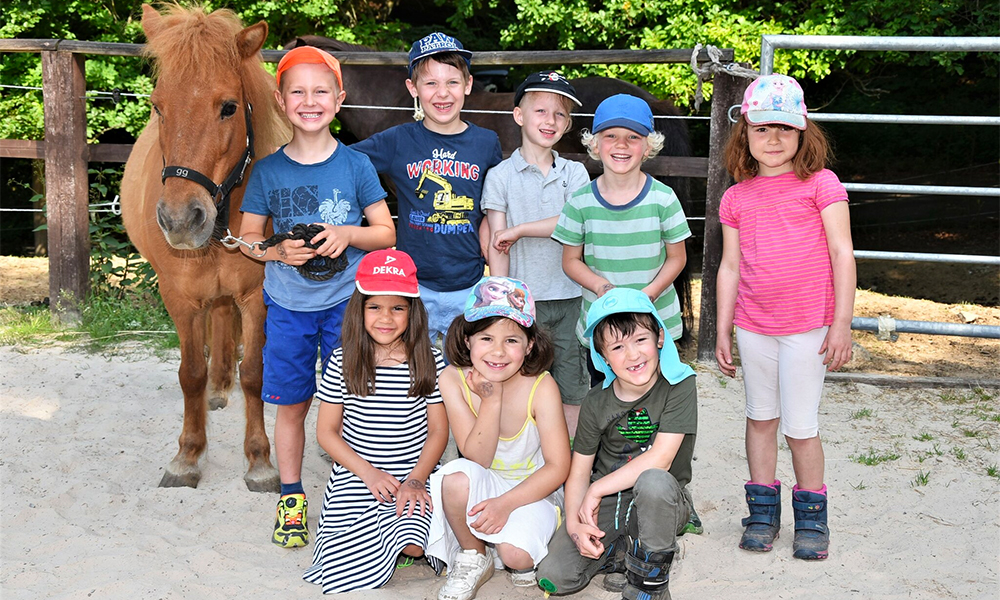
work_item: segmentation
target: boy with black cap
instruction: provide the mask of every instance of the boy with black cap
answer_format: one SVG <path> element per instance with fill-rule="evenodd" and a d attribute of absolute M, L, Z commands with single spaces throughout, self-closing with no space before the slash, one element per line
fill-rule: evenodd
<path fill-rule="evenodd" d="M 582 287 L 583 304 L 577 327 L 577 336 L 586 347 L 590 344 L 584 335 L 586 313 L 594 301 L 615 287 L 626 287 L 642 291 L 652 300 L 667 329 L 667 338 L 678 340 L 683 332 L 679 301 L 672 282 L 686 265 L 685 239 L 691 235 L 680 201 L 670 188 L 642 171 L 642 163 L 657 154 L 663 147 L 664 135 L 654 130 L 653 116 L 649 105 L 640 98 L 625 93 L 606 98 L 595 111 L 592 131 L 583 131 L 582 140 L 591 158 L 602 162 L 604 172 L 590 184 L 573 193 L 565 205 L 552 237 L 564 245 L 562 264 L 567 275 Z"/>
<path fill-rule="evenodd" d="M 565 526 L 557 530 L 537 571 L 539 584 L 547 593 L 572 594 L 586 587 L 597 572 L 625 572 L 626 579 L 613 587 L 605 577 L 605 588 L 620 590 L 627 600 L 669 600 L 669 570 L 677 548 L 676 537 L 684 532 L 693 507 L 686 486 L 692 478 L 692 462 L 697 426 L 697 394 L 693 369 L 680 362 L 674 343 L 665 338 L 665 327 L 649 297 L 634 289 L 620 288 L 610 290 L 590 306 L 585 334 L 593 339 L 590 352 L 593 362 L 606 376 L 602 385 L 594 386 L 583 405 L 575 438 L 570 473 L 565 484 Z"/>
<path fill-rule="evenodd" d="M 581 163 L 562 158 L 552 149 L 572 126 L 571 109 L 582 105 L 569 81 L 557 71 L 544 71 L 530 74 L 515 92 L 513 118 L 521 128 L 521 146 L 487 174 L 482 201 L 492 233 L 489 255 L 490 275 L 518 278 L 527 283 L 536 300 L 537 321 L 547 330 L 557 350 L 551 372 L 559 388 L 572 437 L 580 405 L 590 386 L 583 349 L 574 335 L 580 308 L 581 288 L 562 271 L 562 246 L 550 238 L 564 204 L 571 194 L 588 183 L 589 175 Z"/>
<path fill-rule="evenodd" d="M 473 287 L 483 275 L 485 264 L 484 249 L 489 240 L 489 231 L 480 204 L 486 171 L 503 160 L 497 133 L 460 120 L 460 112 L 472 87 L 472 77 L 469 70 L 472 53 L 453 37 L 436 32 L 413 43 L 409 54 L 409 75 L 406 85 L 415 102 L 417 122 L 395 126 L 351 146 L 369 157 L 379 173 L 389 176 L 395 185 L 398 202 L 397 247 L 412 257 L 420 274 L 420 293 L 427 311 L 429 331 L 432 342 L 445 333 L 455 317 L 463 313 L 465 301 Z"/>

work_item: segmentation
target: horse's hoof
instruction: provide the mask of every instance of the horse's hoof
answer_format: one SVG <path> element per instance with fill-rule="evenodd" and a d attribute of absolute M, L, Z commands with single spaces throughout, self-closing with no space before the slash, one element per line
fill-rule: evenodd
<path fill-rule="evenodd" d="M 279 493 L 281 488 L 280 483 L 280 478 L 277 469 L 269 465 L 251 468 L 244 477 L 245 482 L 249 491 L 255 492 L 274 493 Z"/>
<path fill-rule="evenodd" d="M 201 475 L 197 470 L 178 474 L 173 473 L 168 470 L 164 474 L 159 483 L 159 487 L 184 487 L 197 488 Z"/>
<path fill-rule="evenodd" d="M 228 405 L 228 397 L 224 395 L 210 397 L 208 401 L 208 408 L 213 411 L 218 410 L 224 408 Z"/>

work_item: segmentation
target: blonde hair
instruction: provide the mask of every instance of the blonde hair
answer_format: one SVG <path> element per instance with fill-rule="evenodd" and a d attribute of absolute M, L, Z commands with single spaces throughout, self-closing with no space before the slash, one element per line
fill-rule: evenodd
<path fill-rule="evenodd" d="M 665 135 L 657 131 L 652 131 L 646 138 L 648 147 L 648 151 L 643 158 L 643 162 L 657 155 L 663 149 L 665 141 Z M 598 133 L 593 133 L 587 129 L 581 131 L 581 140 L 587 151 L 588 156 L 593 160 L 600 161 L 599 155 L 597 151 Z"/>
<path fill-rule="evenodd" d="M 793 169 L 798 179 L 804 181 L 825 167 L 833 157 L 825 132 L 818 125 L 806 118 L 806 130 L 801 130 L 799 134 L 799 147 L 792 161 Z M 742 114 L 732 129 L 724 153 L 726 168 L 736 181 L 740 182 L 758 176 L 758 161 L 750 153 L 747 129 L 751 126 Z"/>
<path fill-rule="evenodd" d="M 516 108 L 525 109 L 529 98 L 537 97 L 538 94 L 551 94 L 557 97 L 561 104 L 567 116 L 567 125 L 563 134 L 567 133 L 572 129 L 573 121 L 571 113 L 576 106 L 570 98 L 564 95 L 553 92 L 539 91 L 529 91 L 524 94 Z"/>

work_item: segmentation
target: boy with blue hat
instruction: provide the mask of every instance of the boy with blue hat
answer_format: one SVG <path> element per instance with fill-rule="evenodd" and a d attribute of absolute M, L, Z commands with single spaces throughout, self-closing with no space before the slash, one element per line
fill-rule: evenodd
<path fill-rule="evenodd" d="M 587 346 L 585 316 L 594 301 L 615 287 L 625 287 L 641 291 L 649 297 L 666 326 L 667 334 L 671 340 L 679 339 L 683 332 L 680 304 L 673 283 L 686 264 L 685 239 L 691 235 L 681 204 L 672 189 L 640 170 L 643 163 L 663 148 L 664 134 L 655 131 L 651 109 L 644 100 L 627 94 L 619 94 L 606 99 L 596 109 L 592 131 L 583 131 L 582 140 L 591 158 L 602 163 L 604 172 L 587 186 L 573 193 L 563 209 L 551 238 L 563 244 L 562 266 L 567 275 L 582 287 L 583 304 L 576 330 L 581 343 Z"/>
<path fill-rule="evenodd" d="M 465 98 L 472 90 L 472 77 L 469 70 L 471 54 L 457 39 L 437 31 L 413 43 L 409 55 L 409 76 L 405 85 L 414 99 L 417 122 L 392 127 L 351 146 L 369 157 L 379 173 L 388 176 L 395 185 L 398 202 L 397 248 L 412 257 L 420 274 L 420 293 L 427 311 L 429 330 L 432 341 L 445 334 L 453 319 L 462 312 L 470 290 L 483 275 L 489 231 L 480 203 L 486 172 L 503 160 L 497 133 L 460 120 Z"/>
<path fill-rule="evenodd" d="M 589 182 L 589 176 L 583 164 L 563 158 L 553 148 L 572 126 L 571 110 L 582 105 L 572 84 L 557 71 L 540 71 L 529 75 L 518 88 L 514 97 L 513 117 L 521 132 L 521 146 L 487 174 L 482 201 L 492 233 L 492 242 L 488 250 L 490 275 L 515 278 L 524 281 L 533 292 L 540 326 L 547 330 L 557 350 L 551 372 L 559 388 L 568 425 L 572 437 L 581 404 L 590 387 L 585 354 L 574 332 L 580 312 L 581 287 L 566 275 L 562 268 L 562 245 L 550 238 L 563 207 L 571 194 Z"/>
<path fill-rule="evenodd" d="M 634 289 L 618 288 L 609 291 L 591 305 L 584 334 L 593 340 L 590 357 L 606 377 L 603 384 L 594 387 L 583 404 L 575 437 L 569 476 L 565 484 L 565 527 L 558 530 L 549 545 L 549 553 L 538 566 L 539 585 L 549 593 L 572 594 L 586 587 L 597 572 L 625 572 L 625 580 L 611 585 L 612 576 L 605 577 L 605 588 L 620 590 L 624 599 L 669 600 L 669 570 L 677 548 L 676 537 L 684 532 L 694 508 L 685 487 L 690 482 L 697 425 L 697 394 L 693 369 L 680 362 L 675 345 L 665 338 L 665 327 L 648 295 Z"/>

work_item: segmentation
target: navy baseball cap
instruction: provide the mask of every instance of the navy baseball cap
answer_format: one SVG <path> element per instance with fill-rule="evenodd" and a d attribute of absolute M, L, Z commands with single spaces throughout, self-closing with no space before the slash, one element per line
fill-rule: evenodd
<path fill-rule="evenodd" d="M 434 32 L 413 43 L 409 52 L 409 75 L 412 79 L 413 68 L 416 62 L 424 58 L 441 53 L 455 53 L 461 55 L 465 60 L 467 66 L 471 66 L 472 52 L 464 49 L 463 45 L 455 38 L 440 32 Z"/>
<path fill-rule="evenodd" d="M 637 97 L 626 94 L 617 94 L 602 101 L 595 112 L 592 133 L 596 133 L 612 127 L 623 127 L 647 136 L 653 131 L 653 115 L 647 102 Z"/>
<path fill-rule="evenodd" d="M 566 78 L 561 74 L 555 71 L 542 71 L 529 75 L 519 86 L 514 97 L 514 106 L 517 108 L 526 92 L 544 92 L 555 93 L 567 97 L 577 105 L 582 107 L 582 102 L 578 99 L 576 91 Z"/>

